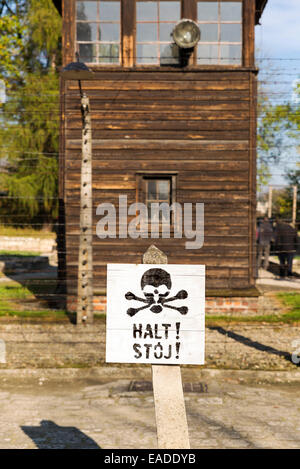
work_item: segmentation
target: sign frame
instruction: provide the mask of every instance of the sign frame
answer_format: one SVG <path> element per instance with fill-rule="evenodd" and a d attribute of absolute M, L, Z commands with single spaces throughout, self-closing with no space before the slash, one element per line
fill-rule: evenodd
<path fill-rule="evenodd" d="M 158 365 L 204 365 L 205 335 L 205 265 L 153 264 L 107 264 L 107 313 L 106 346 L 106 363 L 134 363 Z"/>

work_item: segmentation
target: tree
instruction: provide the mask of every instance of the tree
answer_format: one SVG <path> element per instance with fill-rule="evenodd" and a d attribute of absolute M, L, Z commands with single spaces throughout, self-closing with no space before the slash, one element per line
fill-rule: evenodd
<path fill-rule="evenodd" d="M 300 105 L 289 102 L 277 105 L 272 103 L 263 89 L 260 94 L 258 109 L 258 172 L 259 178 L 258 182 L 259 186 L 266 184 L 271 174 L 269 168 L 271 163 L 279 163 L 283 155 L 288 147 L 295 149 L 299 143 L 300 117 Z M 298 83 L 295 93 L 300 95 L 300 86 Z"/>
<path fill-rule="evenodd" d="M 25 85 L 15 92 L 5 107 L 6 112 L 13 120 L 11 124 L 5 126 L 4 133 L 7 144 L 6 149 L 10 169 L 9 173 L 3 176 L 4 187 L 8 190 L 8 205 L 13 215 L 17 213 L 19 221 L 40 221 L 44 224 L 51 224 L 51 220 L 57 217 L 57 188 L 58 165 L 57 161 L 58 145 L 58 112 L 59 112 L 57 91 L 58 87 L 58 79 L 55 73 L 51 72 L 47 74 L 27 74 Z"/>
<path fill-rule="evenodd" d="M 5 59 L 3 54 L 1 75 L 9 85 L 7 101 L 3 108 L 1 127 L 2 142 L 6 142 L 0 156 L 7 160 L 8 173 L 1 175 L 0 181 L 8 196 L 2 203 L 2 211 L 19 223 L 39 223 L 49 226 L 58 214 L 58 160 L 59 108 L 59 83 L 57 71 L 60 61 L 61 20 L 51 0 L 26 0 L 18 17 L 14 14 L 17 7 L 15 2 L 6 2 L 5 16 L 1 17 L 7 26 L 18 25 L 18 43 L 22 56 L 16 66 L 12 65 L 13 55 L 10 51 Z"/>
<path fill-rule="evenodd" d="M 61 19 L 54 5 L 52 0 L 28 0 L 28 13 L 26 18 L 26 22 L 29 34 L 28 38 L 27 47 L 28 61 L 34 71 L 38 63 L 41 63 L 43 68 L 49 69 L 50 68 L 54 69 L 61 64 Z"/>
<path fill-rule="evenodd" d="M 271 167 L 275 167 L 284 162 L 284 159 L 291 155 L 291 152 L 295 153 L 295 146 L 299 145 L 300 113 L 300 79 L 296 85 L 293 98 L 288 101 L 277 105 L 276 102 L 281 91 L 287 91 L 280 88 L 278 81 L 274 83 L 274 75 L 281 77 L 285 73 L 273 60 L 263 56 L 260 50 L 257 50 L 258 61 L 261 65 L 260 70 L 260 78 L 258 90 L 258 117 L 257 140 L 257 178 L 258 188 L 261 189 L 266 186 L 271 178 Z"/>
<path fill-rule="evenodd" d="M 275 217 L 279 217 L 283 219 L 289 223 L 292 221 L 293 213 L 294 185 L 298 187 L 297 196 L 297 207 L 296 220 L 300 221 L 300 169 L 295 169 L 297 170 L 287 171 L 285 177 L 289 185 L 281 188 L 273 188 L 272 207 L 272 215 Z M 261 200 L 262 202 L 266 202 L 268 198 L 268 194 L 266 193 L 262 195 Z"/>
<path fill-rule="evenodd" d="M 5 82 L 6 86 L 12 86 L 13 83 L 21 79 L 22 71 L 22 59 L 24 52 L 24 44 L 23 40 L 24 28 L 20 19 L 15 15 L 6 15 L 0 18 L 0 73 L 1 79 Z"/>
<path fill-rule="evenodd" d="M 296 170 L 291 170 L 286 173 L 286 178 L 289 184 L 288 187 L 290 197 L 288 198 L 290 209 L 292 212 L 293 202 L 293 198 L 294 188 L 296 185 L 297 189 L 297 203 L 296 220 L 299 224 L 300 218 L 300 169 L 294 169 Z"/>
<path fill-rule="evenodd" d="M 288 102 L 278 105 L 272 104 L 263 94 L 260 103 L 260 115 L 258 131 L 258 167 L 260 168 L 259 183 L 261 185 L 268 180 L 269 162 L 279 163 L 283 154 L 289 155 L 289 151 L 283 151 L 290 146 L 294 153 L 299 152 L 300 124 L 300 81 L 297 82 L 294 92 L 294 102 Z M 273 212 L 274 216 L 281 216 L 288 221 L 292 221 L 293 201 L 293 188 L 296 184 L 298 188 L 297 205 L 297 220 L 300 220 L 300 169 L 295 169 L 286 171 L 285 179 L 288 181 L 288 186 L 280 190 L 273 190 Z"/>

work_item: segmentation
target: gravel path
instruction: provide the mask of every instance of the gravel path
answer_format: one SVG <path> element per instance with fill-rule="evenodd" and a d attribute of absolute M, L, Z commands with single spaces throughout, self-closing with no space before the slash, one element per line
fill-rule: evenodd
<path fill-rule="evenodd" d="M 60 378 L 56 381 L 27 381 L 23 378 L 11 381 L 8 376 L 5 381 L 1 380 L 0 403 L 0 449 L 29 449 L 38 448 L 57 449 L 61 448 L 124 449 L 156 448 L 156 431 L 153 398 L 152 392 L 128 392 L 130 380 L 116 380 L 101 384 L 101 380 L 89 382 L 73 379 L 65 382 Z M 219 379 L 215 377 L 206 379 L 201 393 L 185 393 L 186 406 L 191 444 L 191 448 L 300 448 L 300 424 L 299 387 L 292 385 L 241 385 L 228 374 L 226 378 Z"/>

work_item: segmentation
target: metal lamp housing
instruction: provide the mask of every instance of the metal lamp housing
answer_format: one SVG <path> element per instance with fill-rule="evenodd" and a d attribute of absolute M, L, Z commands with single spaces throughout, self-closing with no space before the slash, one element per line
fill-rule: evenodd
<path fill-rule="evenodd" d="M 172 35 L 175 42 L 179 48 L 184 49 L 191 49 L 196 46 L 200 39 L 200 30 L 196 22 L 192 20 L 188 19 L 183 19 L 178 22 L 174 28 Z"/>

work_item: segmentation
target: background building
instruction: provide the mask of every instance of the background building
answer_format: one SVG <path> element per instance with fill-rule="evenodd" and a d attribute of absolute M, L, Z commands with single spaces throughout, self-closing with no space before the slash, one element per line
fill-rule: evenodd
<path fill-rule="evenodd" d="M 266 0 L 204 1 L 191 0 L 171 1 L 99 0 L 87 1 L 66 0 L 54 2 L 63 14 L 63 65 L 74 62 L 77 52 L 81 61 L 87 64 L 91 72 L 85 73 L 82 88 L 90 98 L 93 135 L 93 174 L 94 257 L 93 272 L 95 297 L 104 298 L 106 285 L 106 264 L 115 262 L 140 263 L 141 257 L 153 239 L 99 239 L 96 235 L 96 207 L 105 201 L 118 206 L 119 195 L 127 195 L 129 204 L 136 201 L 147 203 L 151 200 L 185 203 L 203 202 L 205 206 L 205 242 L 201 250 L 185 250 L 186 239 L 156 239 L 154 244 L 167 254 L 170 263 L 206 264 L 207 270 L 207 287 L 208 307 L 219 301 L 218 312 L 224 307 L 242 307 L 237 298 L 243 297 L 243 307 L 253 303 L 257 294 L 255 287 L 256 137 L 257 72 L 254 57 L 254 29 L 266 4 Z M 60 276 L 65 278 L 70 309 L 77 290 L 80 200 L 81 138 L 81 118 L 79 84 L 74 72 L 63 72 L 61 83 L 61 107 L 62 111 L 60 173 L 61 222 L 65 225 L 65 232 L 60 232 Z M 199 24 L 201 38 L 185 67 L 181 66 L 180 54 L 170 35 L 179 18 L 190 18 Z"/>

